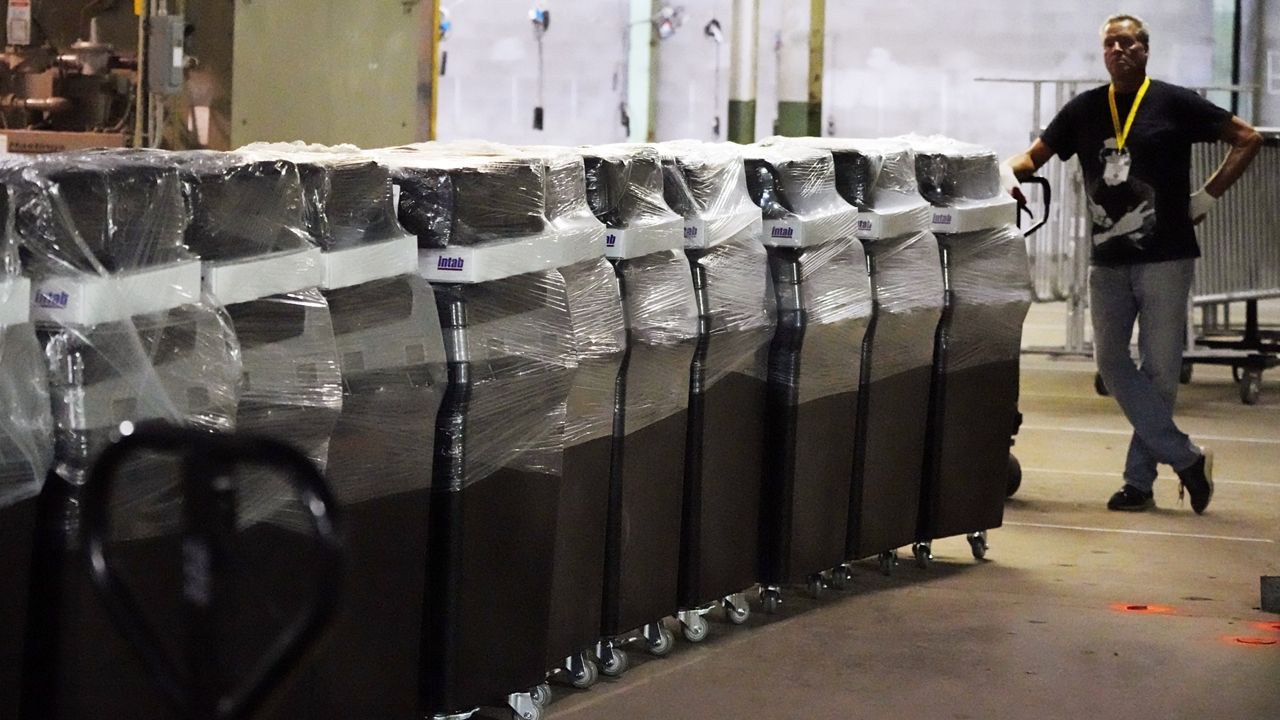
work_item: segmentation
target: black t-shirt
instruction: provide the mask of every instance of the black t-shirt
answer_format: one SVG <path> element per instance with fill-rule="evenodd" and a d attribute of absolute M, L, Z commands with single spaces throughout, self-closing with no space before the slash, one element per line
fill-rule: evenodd
<path fill-rule="evenodd" d="M 1113 185 L 1104 180 L 1105 156 L 1115 153 L 1116 140 L 1108 99 L 1108 85 L 1088 90 L 1065 104 L 1040 138 L 1064 161 L 1074 155 L 1080 158 L 1092 224 L 1094 265 L 1124 265 L 1200 257 L 1200 253 L 1189 213 L 1191 144 L 1217 140 L 1232 114 L 1180 86 L 1152 80 L 1124 145 L 1132 161 L 1127 181 Z M 1137 92 L 1116 95 L 1117 110 L 1123 128 Z"/>

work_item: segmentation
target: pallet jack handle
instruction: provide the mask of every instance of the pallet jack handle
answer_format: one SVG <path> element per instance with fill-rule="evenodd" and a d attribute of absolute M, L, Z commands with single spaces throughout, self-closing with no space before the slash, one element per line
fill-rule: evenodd
<path fill-rule="evenodd" d="M 1024 182 L 1039 186 L 1041 191 L 1043 209 L 1040 219 L 1022 234 L 1028 238 L 1042 228 L 1049 220 L 1052 193 L 1050 183 L 1046 177 L 1034 176 Z M 1035 216 L 1028 205 L 1020 203 L 1018 207 L 1017 218 L 1017 225 L 1020 229 L 1022 225 L 1022 216 L 1024 212 L 1034 220 Z"/>
<path fill-rule="evenodd" d="M 151 422 L 121 427 L 124 437 L 104 451 L 92 470 L 84 490 L 83 526 L 86 559 L 93 584 L 116 626 L 141 657 L 160 690 L 180 716 L 188 720 L 244 720 L 253 714 L 318 636 L 336 608 L 343 558 L 335 500 L 319 471 L 306 457 L 283 443 L 256 436 L 219 434 Z M 318 547 L 319 564 L 313 596 L 306 607 L 294 617 L 238 685 L 227 691 L 218 662 L 219 638 L 214 622 L 225 599 L 219 595 L 220 573 L 224 571 L 236 525 L 234 469 L 246 466 L 261 468 L 289 479 Z M 182 538 L 183 576 L 183 602 L 186 624 L 186 673 L 171 659 L 133 594 L 115 572 L 109 547 L 111 490 L 126 463 L 142 454 L 172 456 L 180 462 L 179 488 L 183 496 Z"/>

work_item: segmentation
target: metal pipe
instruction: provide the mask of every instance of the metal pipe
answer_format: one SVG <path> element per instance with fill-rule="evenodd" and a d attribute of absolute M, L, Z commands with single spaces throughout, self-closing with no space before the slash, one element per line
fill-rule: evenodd
<path fill-rule="evenodd" d="M 733 8 L 728 127 L 728 139 L 733 142 L 750 143 L 755 140 L 756 92 L 758 70 L 757 59 L 759 24 L 759 0 L 734 0 Z"/>
<path fill-rule="evenodd" d="M 628 62 L 628 105 L 631 124 L 628 140 L 634 142 L 653 142 L 655 138 L 656 102 L 656 57 L 658 40 L 653 21 L 658 12 L 658 0 L 630 0 L 630 22 L 628 28 L 629 43 Z"/>
<path fill-rule="evenodd" d="M 6 95 L 0 98 L 0 108 L 7 110 L 19 109 L 46 112 L 53 114 L 63 113 L 72 109 L 74 103 L 68 98 L 55 96 L 39 98 L 27 98 L 14 95 Z"/>

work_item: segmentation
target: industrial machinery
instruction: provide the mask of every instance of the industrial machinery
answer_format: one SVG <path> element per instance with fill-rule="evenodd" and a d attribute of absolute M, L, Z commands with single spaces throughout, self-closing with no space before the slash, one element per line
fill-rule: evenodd
<path fill-rule="evenodd" d="M 161 97 L 182 92 L 187 59 L 184 50 L 185 23 L 182 15 L 168 14 L 165 0 L 148 0 L 137 5 L 141 50 L 115 47 L 100 29 L 99 19 L 122 4 L 117 0 L 88 0 L 76 8 L 66 0 L 6 0 L 5 50 L 0 64 L 0 151 L 38 153 L 95 147 L 158 146 L 163 117 Z M 69 30 L 63 26 L 69 13 L 78 13 L 79 25 L 73 32 L 77 40 L 60 48 L 55 32 Z"/>

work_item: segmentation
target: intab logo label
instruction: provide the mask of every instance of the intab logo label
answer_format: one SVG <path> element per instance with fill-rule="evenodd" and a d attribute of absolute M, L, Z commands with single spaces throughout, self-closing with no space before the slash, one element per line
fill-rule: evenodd
<path fill-rule="evenodd" d="M 777 226 L 771 229 L 771 237 L 777 239 L 792 239 L 794 236 L 794 228 L 790 227 L 785 227 Z"/>
<path fill-rule="evenodd" d="M 49 291 L 42 291 L 37 291 L 33 302 L 40 307 L 50 309 L 65 309 L 69 303 L 69 296 L 67 292 Z"/>
<path fill-rule="evenodd" d="M 438 260 L 437 269 L 445 271 L 462 271 L 464 268 L 464 259 L 459 257 L 451 257 L 441 256 Z"/>
<path fill-rule="evenodd" d="M 606 236 L 606 247 L 612 248 L 616 246 L 617 240 L 617 235 L 612 233 L 611 233 Z"/>
<path fill-rule="evenodd" d="M 933 217 L 933 223 L 941 225 L 951 225 L 953 220 L 952 215 L 948 214 L 935 214 Z"/>
<path fill-rule="evenodd" d="M 869 231 L 873 229 L 873 223 L 869 220 L 861 219 L 857 221 L 857 229 L 860 231 Z"/>
<path fill-rule="evenodd" d="M 696 239 L 698 236 L 698 228 L 695 226 L 686 226 L 684 229 L 684 235 L 685 239 Z"/>

